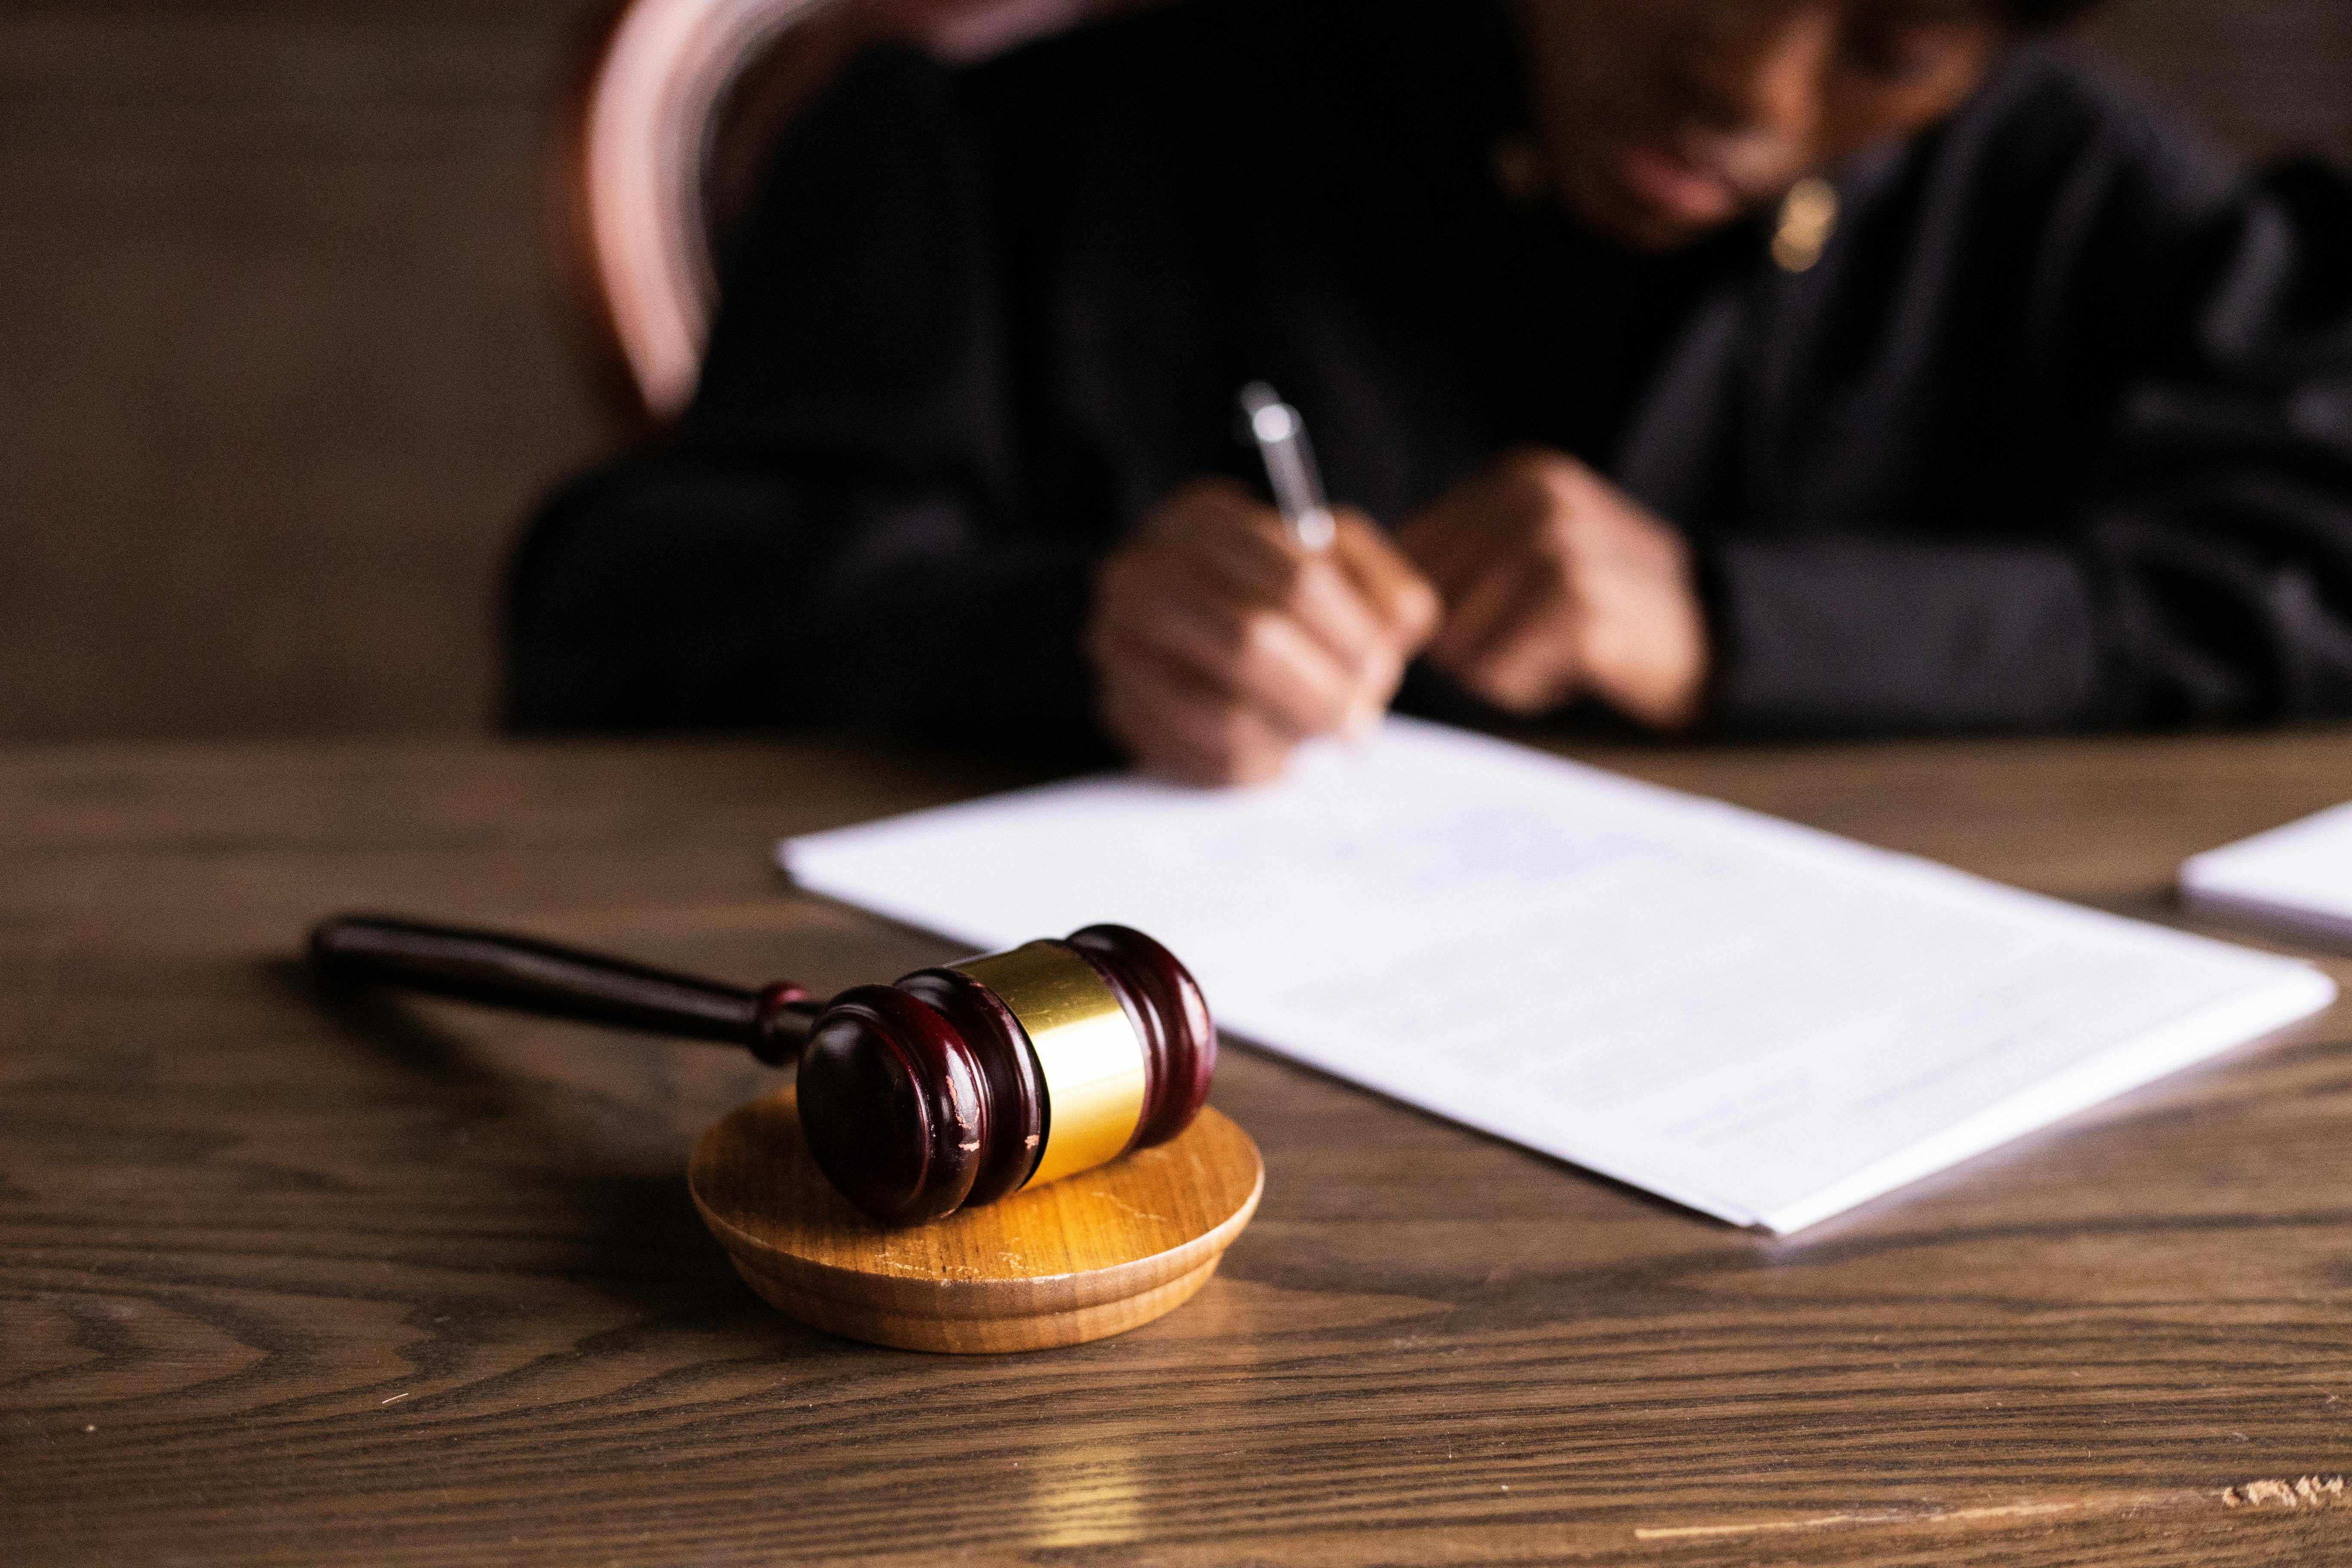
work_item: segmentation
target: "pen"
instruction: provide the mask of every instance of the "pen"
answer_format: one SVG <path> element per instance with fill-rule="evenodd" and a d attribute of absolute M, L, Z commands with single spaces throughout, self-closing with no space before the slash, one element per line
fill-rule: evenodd
<path fill-rule="evenodd" d="M 1239 405 L 1266 469 L 1274 498 L 1296 542 L 1306 550 L 1318 552 L 1328 547 L 1336 534 L 1336 522 L 1324 494 L 1304 425 L 1296 409 L 1285 403 L 1269 384 L 1262 381 L 1249 383 L 1239 393 Z"/>

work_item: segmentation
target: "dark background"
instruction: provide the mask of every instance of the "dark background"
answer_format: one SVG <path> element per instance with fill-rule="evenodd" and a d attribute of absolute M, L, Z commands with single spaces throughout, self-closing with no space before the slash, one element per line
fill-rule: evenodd
<path fill-rule="evenodd" d="M 578 330 L 551 200 L 558 105 L 606 7 L 564 0 L 10 1 L 0 12 L 0 740 L 480 731 L 493 712 L 497 577 L 518 521 L 546 483 L 624 438 Z M 2117 0 L 2091 32 L 2094 47 L 2231 148 L 2251 155 L 2312 148 L 2352 163 L 2352 0 Z"/>

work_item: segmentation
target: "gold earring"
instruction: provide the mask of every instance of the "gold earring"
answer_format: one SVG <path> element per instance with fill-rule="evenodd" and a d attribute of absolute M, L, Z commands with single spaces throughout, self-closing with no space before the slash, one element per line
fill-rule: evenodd
<path fill-rule="evenodd" d="M 1782 202 L 1771 249 L 1773 258 L 1781 268 L 1792 274 L 1807 271 L 1818 262 L 1837 228 L 1841 203 L 1833 186 L 1826 180 L 1814 175 L 1801 180 L 1791 188 Z"/>

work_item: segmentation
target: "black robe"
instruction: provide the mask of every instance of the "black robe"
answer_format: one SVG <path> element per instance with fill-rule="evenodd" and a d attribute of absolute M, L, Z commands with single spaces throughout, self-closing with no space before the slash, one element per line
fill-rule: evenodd
<path fill-rule="evenodd" d="M 1509 445 L 1541 441 L 1583 457 L 1691 537 L 1719 653 L 1709 722 L 1730 733 L 2024 729 L 2258 721 L 2352 710 L 2352 191 L 2316 163 L 2241 180 L 2170 122 L 2039 47 L 2016 48 L 1951 121 L 1838 172 L 1842 220 L 1817 266 L 1783 271 L 1756 223 L 1663 260 L 1612 249 L 1543 198 L 1513 200 L 1496 155 L 1527 124 L 1521 74 L 1497 0 L 1203 0 L 1071 34 L 963 72 L 899 51 L 866 57 L 790 135 L 730 267 L 698 397 L 672 440 L 561 491 L 530 532 L 511 576 L 509 716 L 520 727 L 580 729 L 810 724 L 1028 743 L 1096 734 L 1080 637 L 1093 564 L 1175 484 L 1208 471 L 1255 477 L 1233 425 L 1235 388 L 1265 377 L 1304 412 L 1334 494 L 1391 526 Z M 1475 704 L 1417 669 L 1402 706 L 1475 719 Z"/>

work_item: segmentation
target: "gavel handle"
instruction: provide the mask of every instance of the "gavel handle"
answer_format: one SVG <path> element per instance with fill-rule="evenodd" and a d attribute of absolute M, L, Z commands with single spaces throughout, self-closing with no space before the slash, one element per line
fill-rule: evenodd
<path fill-rule="evenodd" d="M 794 1061 L 820 1007 L 804 991 L 783 982 L 755 991 L 514 935 L 446 927 L 393 917 L 346 915 L 324 920 L 310 933 L 310 960 L 321 973 L 337 979 L 371 982 L 537 1014 L 744 1046 L 766 1062 Z"/>

